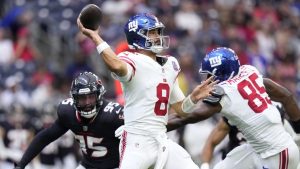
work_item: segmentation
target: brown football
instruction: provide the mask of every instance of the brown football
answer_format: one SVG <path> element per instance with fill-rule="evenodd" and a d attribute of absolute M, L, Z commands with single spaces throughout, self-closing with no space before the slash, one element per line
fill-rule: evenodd
<path fill-rule="evenodd" d="M 93 4 L 88 4 L 81 10 L 80 14 L 80 18 L 79 18 L 81 22 L 84 27 L 90 29 L 95 30 L 99 27 L 102 17 L 102 11 L 97 5 Z"/>

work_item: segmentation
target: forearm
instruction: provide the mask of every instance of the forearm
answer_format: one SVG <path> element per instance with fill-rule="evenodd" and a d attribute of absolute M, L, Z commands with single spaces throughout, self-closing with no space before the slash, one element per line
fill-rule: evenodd
<path fill-rule="evenodd" d="M 300 110 L 297 102 L 295 98 L 289 90 L 282 86 L 276 83 L 269 79 L 264 79 L 264 84 L 266 87 L 267 92 L 272 100 L 275 101 L 282 103 L 283 106 L 286 112 L 290 118 L 290 120 L 295 121 L 300 120 Z"/>
<path fill-rule="evenodd" d="M 119 59 L 115 53 L 100 36 L 93 36 L 92 39 L 94 42 L 96 44 L 98 53 L 100 54 L 109 70 L 115 73 L 119 76 L 125 76 L 127 72 L 126 69 L 127 71 L 126 63 L 125 63 Z"/>
<path fill-rule="evenodd" d="M 300 110 L 296 100 L 294 96 L 292 95 L 287 96 L 284 100 L 284 101 L 281 102 L 291 121 L 299 121 L 300 119 Z"/>
<path fill-rule="evenodd" d="M 32 161 L 33 158 L 39 154 L 42 150 L 42 149 L 65 133 L 68 130 L 61 129 L 54 125 L 52 125 L 52 126 L 48 128 L 43 130 L 37 134 L 35 138 L 34 138 L 29 146 L 23 155 L 19 163 L 18 164 L 21 168 L 25 168 L 25 167 L 28 163 Z"/>
<path fill-rule="evenodd" d="M 202 153 L 201 154 L 201 162 L 204 163 L 210 163 L 211 160 L 213 155 L 214 146 L 210 144 L 206 144 L 203 149 Z"/>
<path fill-rule="evenodd" d="M 180 117 L 176 117 L 174 118 L 169 120 L 167 126 L 166 125 L 167 129 L 167 132 L 174 130 L 181 127 L 185 125 L 185 124 L 181 118 Z"/>

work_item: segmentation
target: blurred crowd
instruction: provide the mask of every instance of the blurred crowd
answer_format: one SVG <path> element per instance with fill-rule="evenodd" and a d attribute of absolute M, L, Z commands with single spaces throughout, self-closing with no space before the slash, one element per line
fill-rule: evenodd
<path fill-rule="evenodd" d="M 117 53 L 128 49 L 123 31 L 124 24 L 131 15 L 141 12 L 150 12 L 157 16 L 166 26 L 165 33 L 169 35 L 171 40 L 170 47 L 166 54 L 175 56 L 180 62 L 182 72 L 179 76 L 180 86 L 185 93 L 189 93 L 192 88 L 201 81 L 198 72 L 201 60 L 208 51 L 217 46 L 224 46 L 229 47 L 236 51 L 242 64 L 251 64 L 258 68 L 263 75 L 270 78 L 288 88 L 300 100 L 300 94 L 300 2 L 295 0 L 157 0 L 8 0 L 1 0 L 0 5 L 0 121 L 9 122 L 9 118 L 19 118 L 18 113 L 24 116 L 22 124 L 26 122 L 32 122 L 34 126 L 43 126 L 46 115 L 55 116 L 55 108 L 62 99 L 69 97 L 70 82 L 74 76 L 83 71 L 92 71 L 100 76 L 107 89 L 106 98 L 122 102 L 122 95 L 119 84 L 113 80 L 97 53 L 94 44 L 83 35 L 78 33 L 76 22 L 77 17 L 84 5 L 91 3 L 97 4 L 103 11 L 103 15 L 100 32 L 105 39 Z M 192 146 L 197 142 L 204 141 L 210 130 L 199 130 L 203 133 L 195 140 L 195 135 L 190 140 L 188 133 L 195 133 L 195 129 L 186 130 L 184 135 L 183 130 L 179 130 L 179 140 L 190 151 L 193 156 L 198 156 L 202 145 Z M 196 128 L 205 127 L 211 129 L 215 123 L 211 120 L 197 124 Z M 3 124 L 4 132 L 0 136 L 7 137 L 7 130 L 13 129 L 15 124 L 12 119 L 12 127 L 8 129 Z M 20 145 L 20 150 L 24 150 L 25 145 Z M 6 146 L 11 144 L 5 142 Z"/>

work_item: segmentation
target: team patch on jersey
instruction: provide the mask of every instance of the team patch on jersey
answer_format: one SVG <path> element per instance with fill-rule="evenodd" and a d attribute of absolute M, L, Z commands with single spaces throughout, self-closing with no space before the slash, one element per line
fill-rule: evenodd
<path fill-rule="evenodd" d="M 221 65 L 222 63 L 221 56 L 215 56 L 217 57 L 213 57 L 209 58 L 209 60 L 211 67 L 215 67 Z"/>
<path fill-rule="evenodd" d="M 175 61 L 172 61 L 173 68 L 175 71 L 179 71 L 178 65 L 177 65 Z"/>

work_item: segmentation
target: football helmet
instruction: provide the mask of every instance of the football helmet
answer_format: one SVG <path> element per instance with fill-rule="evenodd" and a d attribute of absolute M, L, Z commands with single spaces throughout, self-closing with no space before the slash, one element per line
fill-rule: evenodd
<path fill-rule="evenodd" d="M 98 76 L 90 72 L 83 72 L 78 75 L 72 82 L 70 94 L 73 99 L 74 105 L 77 111 L 80 115 L 81 116 L 88 119 L 94 117 L 99 111 L 102 104 L 102 97 L 105 92 L 105 89 L 101 81 L 98 77 Z"/>
<path fill-rule="evenodd" d="M 149 50 L 155 53 L 159 53 L 163 50 L 168 48 L 170 40 L 169 36 L 165 36 L 163 35 L 163 31 L 165 27 L 157 18 L 157 17 L 151 14 L 145 13 L 141 13 L 131 17 L 125 25 L 124 28 L 124 32 L 125 32 L 129 48 L 132 49 L 138 49 Z M 154 38 L 150 38 L 149 35 L 149 31 L 157 28 L 158 36 Z"/>
<path fill-rule="evenodd" d="M 224 47 L 220 47 L 213 50 L 206 55 L 203 60 L 201 66 L 200 71 L 199 69 L 200 74 L 207 76 L 205 77 L 214 76 L 215 80 L 219 80 L 221 82 L 229 79 L 233 77 L 237 74 L 239 70 L 240 64 L 238 57 L 232 49 Z"/>

